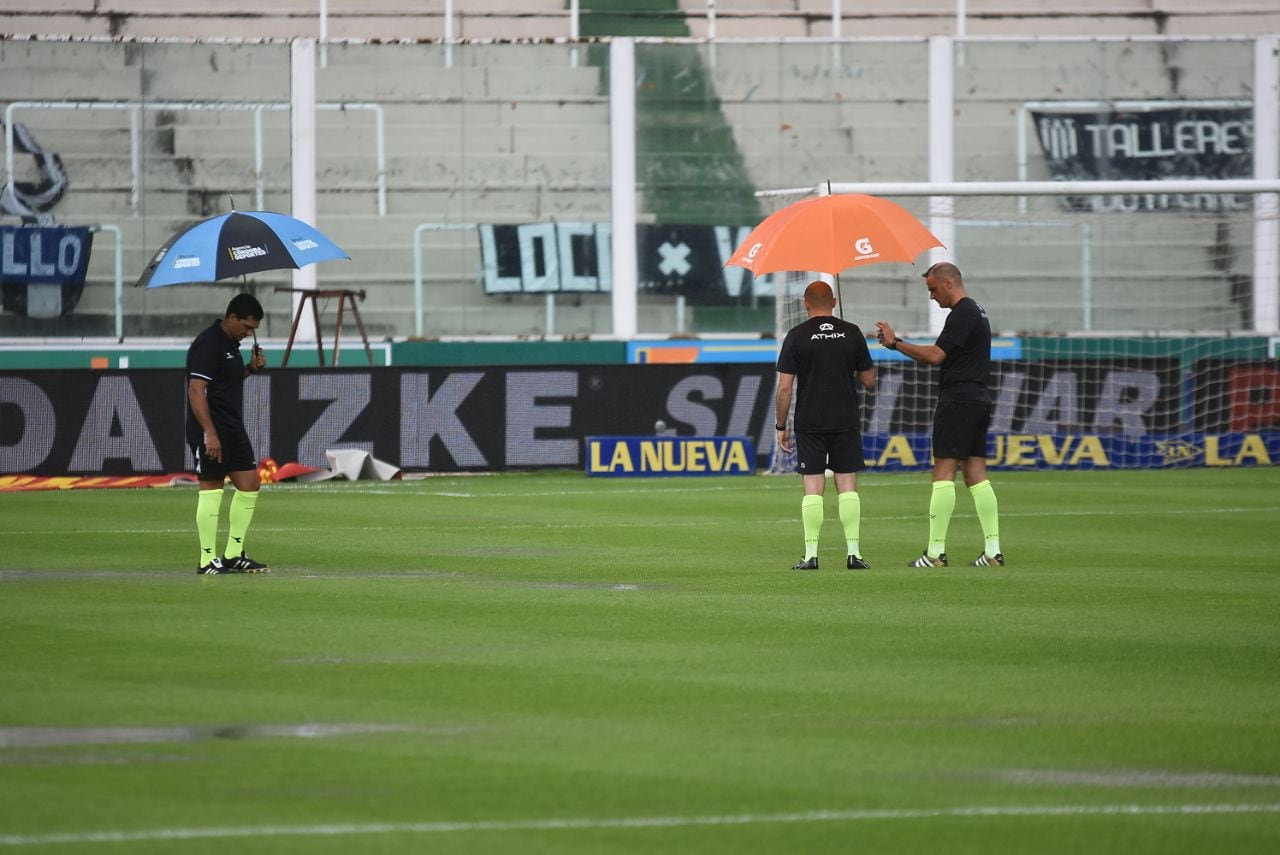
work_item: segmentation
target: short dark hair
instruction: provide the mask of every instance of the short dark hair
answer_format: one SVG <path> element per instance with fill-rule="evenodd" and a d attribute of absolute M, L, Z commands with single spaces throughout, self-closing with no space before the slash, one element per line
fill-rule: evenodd
<path fill-rule="evenodd" d="M 240 293 L 233 297 L 226 309 L 225 316 L 233 315 L 242 319 L 255 319 L 261 321 L 264 316 L 264 309 L 255 297 L 247 293 Z"/>
<path fill-rule="evenodd" d="M 963 278 L 961 272 L 955 264 L 943 261 L 936 263 L 926 270 L 922 275 L 926 279 L 933 274 L 945 277 L 951 277 L 962 282 Z"/>

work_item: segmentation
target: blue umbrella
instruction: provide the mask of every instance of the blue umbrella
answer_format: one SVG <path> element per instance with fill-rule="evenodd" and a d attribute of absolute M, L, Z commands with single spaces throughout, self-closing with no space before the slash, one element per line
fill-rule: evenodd
<path fill-rule="evenodd" d="M 200 222 L 174 235 L 160 248 L 135 285 L 150 288 L 187 283 L 203 283 L 270 270 L 298 268 L 321 261 L 350 258 L 348 254 L 315 228 L 300 220 L 286 215 L 264 211 L 238 212 L 232 211 Z"/>

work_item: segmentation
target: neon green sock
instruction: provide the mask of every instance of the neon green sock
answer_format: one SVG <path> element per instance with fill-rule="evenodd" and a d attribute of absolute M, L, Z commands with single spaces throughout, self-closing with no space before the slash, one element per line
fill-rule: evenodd
<path fill-rule="evenodd" d="M 216 544 L 220 510 L 223 494 L 223 489 L 199 490 L 196 512 L 196 521 L 200 550 L 198 567 L 205 567 L 216 555 Z"/>
<path fill-rule="evenodd" d="M 824 504 L 822 495 L 807 495 L 802 498 L 801 512 L 804 532 L 805 548 L 805 560 L 817 557 L 819 536 L 824 517 Z"/>
<path fill-rule="evenodd" d="M 847 543 L 847 555 L 861 557 L 859 547 L 860 525 L 860 497 L 856 490 L 838 494 L 838 508 Z"/>
<path fill-rule="evenodd" d="M 225 557 L 235 558 L 241 555 L 244 550 L 244 540 L 255 510 L 258 492 L 246 492 L 236 489 L 231 500 L 229 515 L 229 535 L 227 540 Z"/>
<path fill-rule="evenodd" d="M 946 541 L 949 524 L 955 505 L 955 481 L 934 481 L 932 487 L 929 509 L 929 542 L 926 554 L 933 559 L 945 553 Z"/>
<path fill-rule="evenodd" d="M 998 517 L 998 502 L 992 486 L 989 480 L 985 480 L 969 488 L 982 529 L 984 537 L 984 553 L 990 556 L 1000 554 L 999 528 Z"/>

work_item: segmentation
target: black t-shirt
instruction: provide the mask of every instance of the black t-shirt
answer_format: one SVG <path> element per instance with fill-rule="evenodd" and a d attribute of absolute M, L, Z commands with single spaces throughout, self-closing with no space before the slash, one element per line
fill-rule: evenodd
<path fill-rule="evenodd" d="M 784 340 L 776 365 L 778 372 L 796 375 L 795 430 L 811 432 L 861 430 L 857 373 L 873 368 L 873 364 L 865 337 L 857 325 L 831 316 L 813 317 L 790 330 Z"/>
<path fill-rule="evenodd" d="M 935 343 L 948 356 L 941 364 L 939 384 L 939 400 L 951 400 L 991 402 L 989 386 L 991 338 L 990 324 L 985 311 L 972 298 L 966 297 L 953 306 Z"/>
<path fill-rule="evenodd" d="M 194 339 L 187 352 L 186 369 L 188 377 L 207 381 L 206 394 L 211 416 L 220 439 L 224 442 L 236 435 L 245 433 L 243 421 L 243 386 L 245 367 L 240 351 L 240 343 L 229 338 L 223 331 L 218 320 Z M 203 432 L 187 400 L 186 434 L 189 445 L 203 443 Z"/>

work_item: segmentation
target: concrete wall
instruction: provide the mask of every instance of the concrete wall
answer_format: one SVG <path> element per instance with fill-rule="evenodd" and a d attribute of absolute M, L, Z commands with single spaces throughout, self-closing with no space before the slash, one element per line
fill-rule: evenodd
<path fill-rule="evenodd" d="M 320 34 L 319 0 L 280 0 L 266 5 L 249 0 L 222 0 L 215 4 L 193 0 L 51 0 L 34 5 L 28 0 L 0 0 L 0 32 L 88 36 L 273 38 L 314 37 Z M 1223 33 L 1241 34 L 1280 30 L 1280 8 L 1268 0 L 1079 0 L 1068 5 L 1052 0 L 968 0 L 965 27 L 969 35 L 1163 34 L 1176 35 Z M 444 0 L 328 0 L 328 34 L 330 38 L 437 39 L 445 37 Z M 455 38 L 564 38 L 571 32 L 565 0 L 455 0 Z M 832 34 L 831 0 L 719 0 L 716 5 L 716 30 L 718 37 L 823 37 Z M 860 36 L 955 34 L 955 0 L 845 0 L 840 34 Z M 704 37 L 708 26 L 705 0 L 680 0 L 692 36 Z"/>

